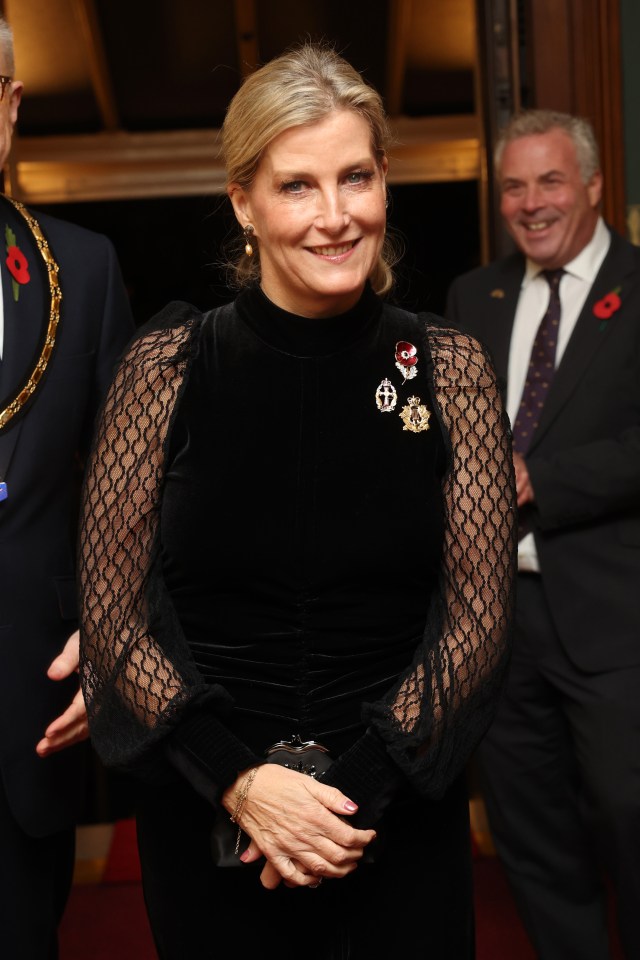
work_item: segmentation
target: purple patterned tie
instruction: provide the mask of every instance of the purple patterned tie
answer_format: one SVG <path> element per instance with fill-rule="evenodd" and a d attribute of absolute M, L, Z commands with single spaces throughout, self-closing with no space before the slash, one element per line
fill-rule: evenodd
<path fill-rule="evenodd" d="M 559 294 L 560 281 L 565 271 L 561 269 L 542 271 L 540 275 L 546 279 L 550 288 L 550 295 L 547 309 L 541 321 L 534 340 L 521 401 L 513 428 L 513 450 L 525 456 L 529 447 L 532 436 L 538 424 L 555 370 L 555 359 L 561 310 Z"/>

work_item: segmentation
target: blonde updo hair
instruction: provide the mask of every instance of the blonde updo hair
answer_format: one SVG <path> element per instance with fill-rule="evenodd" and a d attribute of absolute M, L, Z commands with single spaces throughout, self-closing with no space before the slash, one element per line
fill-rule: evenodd
<path fill-rule="evenodd" d="M 228 183 L 236 183 L 248 190 L 253 183 L 261 158 L 271 142 L 284 131 L 321 120 L 334 110 L 349 110 L 361 116 L 370 127 L 373 154 L 381 165 L 391 138 L 387 117 L 380 96 L 347 61 L 326 45 L 306 43 L 276 58 L 247 77 L 229 105 L 221 132 L 222 148 Z M 381 295 L 389 291 L 393 283 L 392 266 L 396 259 L 390 239 L 386 236 L 383 248 L 369 278 L 374 291 Z M 243 284 L 260 278 L 259 245 L 253 241 L 254 254 L 250 258 L 242 251 L 232 266 L 236 284 Z"/>

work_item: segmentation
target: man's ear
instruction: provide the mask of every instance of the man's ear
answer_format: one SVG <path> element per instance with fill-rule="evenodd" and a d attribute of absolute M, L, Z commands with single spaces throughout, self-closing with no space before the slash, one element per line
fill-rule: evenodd
<path fill-rule="evenodd" d="M 589 201 L 592 207 L 592 208 L 596 208 L 599 204 L 602 196 L 603 182 L 602 172 L 596 171 L 587 185 L 587 190 Z"/>
<path fill-rule="evenodd" d="M 18 110 L 21 102 L 24 85 L 22 81 L 12 81 L 11 86 L 9 109 L 9 115 L 12 125 L 16 124 L 18 116 Z"/>
<path fill-rule="evenodd" d="M 252 221 L 251 212 L 251 206 L 248 194 L 244 188 L 237 183 L 230 183 L 227 188 L 227 192 L 233 207 L 237 219 L 243 229 L 246 225 Z"/>

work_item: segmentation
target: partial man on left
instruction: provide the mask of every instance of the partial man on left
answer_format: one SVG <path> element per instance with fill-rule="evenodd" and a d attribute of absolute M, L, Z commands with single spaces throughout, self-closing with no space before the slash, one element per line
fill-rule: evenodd
<path fill-rule="evenodd" d="M 0 956 L 19 960 L 53 960 L 58 957 L 57 930 L 69 893 L 73 873 L 75 826 L 84 792 L 87 727 L 85 711 L 77 680 L 78 636 L 76 629 L 75 536 L 79 472 L 100 400 L 109 384 L 115 362 L 134 329 L 127 295 L 113 246 L 106 237 L 28 209 L 0 194 L 0 664 Z M 14 79 L 12 32 L 0 16 L 0 165 L 7 159 L 23 89 L 23 83 Z"/>

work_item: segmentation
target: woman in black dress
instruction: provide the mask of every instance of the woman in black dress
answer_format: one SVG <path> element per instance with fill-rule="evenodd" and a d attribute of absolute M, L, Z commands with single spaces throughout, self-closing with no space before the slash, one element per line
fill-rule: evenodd
<path fill-rule="evenodd" d="M 223 130 L 229 196 L 244 237 L 237 275 L 245 285 L 233 303 L 203 315 L 187 304 L 171 304 L 139 333 L 120 366 L 102 414 L 86 481 L 80 554 L 83 590 L 82 678 L 94 743 L 104 760 L 140 774 L 138 834 L 146 902 L 160 958 L 251 957 L 364 958 L 415 955 L 436 959 L 474 956 L 467 800 L 461 774 L 489 721 L 507 657 L 514 567 L 514 498 L 509 437 L 492 368 L 479 344 L 428 315 L 412 315 L 383 301 L 392 280 L 385 245 L 388 128 L 379 96 L 348 63 L 324 46 L 305 45 L 273 61 L 247 79 L 229 107 Z M 321 742 L 334 762 L 318 776 L 264 761 L 269 745 L 291 739 Z M 224 834 L 231 837 L 230 865 L 218 865 Z"/>

